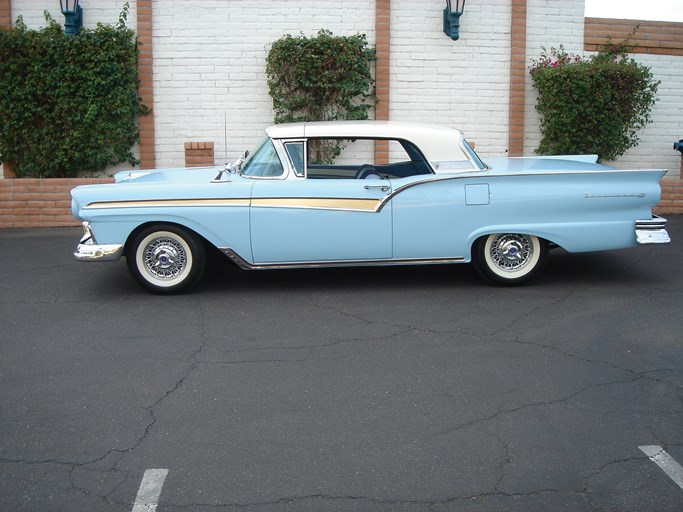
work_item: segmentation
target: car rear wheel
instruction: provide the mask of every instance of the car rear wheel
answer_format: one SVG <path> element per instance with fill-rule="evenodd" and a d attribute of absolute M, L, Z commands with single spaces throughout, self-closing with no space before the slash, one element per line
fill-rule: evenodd
<path fill-rule="evenodd" d="M 206 250 L 201 241 L 189 231 L 178 226 L 170 225 L 155 225 L 142 230 L 135 235 L 131 241 L 127 257 L 127 263 L 129 270 L 133 276 L 141 285 L 154 293 L 163 294 L 171 294 L 187 291 L 199 281 L 205 271 L 206 263 Z"/>
<path fill-rule="evenodd" d="M 517 285 L 525 283 L 533 279 L 539 275 L 545 266 L 548 255 L 548 245 L 546 241 L 535 236 L 531 235 L 508 233 L 496 233 L 478 239 L 474 248 L 474 264 L 480 275 L 488 282 L 501 285 Z"/>

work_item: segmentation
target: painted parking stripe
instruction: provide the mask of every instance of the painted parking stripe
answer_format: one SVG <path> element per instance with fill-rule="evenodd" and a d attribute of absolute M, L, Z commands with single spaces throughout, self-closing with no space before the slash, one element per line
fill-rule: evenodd
<path fill-rule="evenodd" d="M 641 446 L 638 448 L 642 451 L 666 473 L 682 490 L 683 488 L 683 467 L 677 462 L 662 448 L 656 445 L 650 446 Z"/>
<path fill-rule="evenodd" d="M 166 477 L 168 473 L 168 469 L 149 469 L 145 471 L 132 511 L 133 512 L 155 512 L 163 485 Z"/>

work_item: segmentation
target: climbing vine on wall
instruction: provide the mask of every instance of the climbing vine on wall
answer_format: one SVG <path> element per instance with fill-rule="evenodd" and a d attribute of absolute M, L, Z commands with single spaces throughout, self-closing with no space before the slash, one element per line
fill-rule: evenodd
<path fill-rule="evenodd" d="M 137 95 L 137 48 L 133 31 L 126 27 L 128 8 L 127 3 L 116 26 L 99 24 L 94 30 L 84 29 L 77 36 L 66 36 L 59 24 L 45 12 L 47 26 L 40 30 L 28 30 L 20 17 L 12 28 L 0 30 L 0 109 L 0 161 L 10 163 L 17 176 L 52 177 L 71 177 L 103 170 L 106 166 L 126 162 L 132 165 L 138 163 L 130 148 L 139 140 L 137 117 L 149 112 Z"/>
<path fill-rule="evenodd" d="M 314 37 L 286 35 L 272 44 L 268 54 L 266 70 L 269 90 L 275 114 L 274 123 L 309 121 L 356 120 L 367 119 L 370 110 L 377 102 L 371 64 L 376 60 L 375 49 L 370 47 L 364 34 L 349 36 L 334 36 L 330 31 L 322 30 Z M 341 152 L 341 145 L 321 142 L 308 144 L 312 162 L 330 162 Z"/>
<path fill-rule="evenodd" d="M 266 70 L 270 94 L 272 98 L 276 123 L 301 121 L 348 120 L 367 119 L 369 110 L 376 104 L 376 99 L 371 64 L 376 58 L 375 49 L 368 46 L 365 34 L 351 36 L 334 36 L 330 31 L 322 30 L 314 37 L 286 35 L 272 44 L 268 54 Z"/>

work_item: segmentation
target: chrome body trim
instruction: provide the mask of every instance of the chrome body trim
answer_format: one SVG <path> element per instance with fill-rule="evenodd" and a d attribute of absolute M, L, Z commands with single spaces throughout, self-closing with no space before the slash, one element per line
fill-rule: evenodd
<path fill-rule="evenodd" d="M 466 173 L 455 175 L 447 175 L 435 177 L 432 175 L 428 178 L 406 184 L 395 189 L 390 193 L 385 195 L 376 211 L 380 211 L 384 207 L 386 203 L 405 190 L 427 183 L 435 183 L 445 181 L 460 180 L 475 177 L 482 179 L 486 179 L 510 176 L 503 173 L 489 172 L 485 170 L 482 174 Z M 587 171 L 581 170 L 570 170 L 568 171 L 553 171 L 552 175 L 594 175 L 603 172 L 614 172 L 612 171 L 599 171 L 591 170 Z M 551 173 L 543 173 L 526 172 L 522 173 L 517 173 L 513 176 L 524 176 L 528 177 L 542 175 Z M 618 172 L 629 173 L 643 172 L 638 170 L 621 170 Z M 601 196 L 604 197 L 632 197 L 624 195 L 625 196 Z M 643 194 L 639 194 L 632 196 L 641 198 Z M 589 198 L 588 193 L 584 197 Z M 641 222 L 650 222 L 648 221 L 638 221 Z"/>
<path fill-rule="evenodd" d="M 200 198 L 189 199 L 161 199 L 139 200 L 101 201 L 91 202 L 84 206 L 83 209 L 95 209 L 104 208 L 108 209 L 117 208 L 140 208 L 169 207 L 208 207 L 241 206 L 249 206 L 250 199 L 246 198 L 216 198 L 214 199 Z"/>
<path fill-rule="evenodd" d="M 636 220 L 635 229 L 637 243 L 642 245 L 649 244 L 666 244 L 671 242 L 670 238 L 665 228 L 667 221 L 666 219 L 652 214 L 652 219 L 644 220 Z"/>
<path fill-rule="evenodd" d="M 584 194 L 585 199 L 606 198 L 643 198 L 647 195 L 643 192 L 633 194 L 587 194 L 589 193 Z"/>
<path fill-rule="evenodd" d="M 97 244 L 88 222 L 84 222 L 83 227 L 84 233 L 76 249 L 73 254 L 74 258 L 78 261 L 115 261 L 121 258 L 124 248 L 124 244 Z"/>
<path fill-rule="evenodd" d="M 438 264 L 461 263 L 465 261 L 464 257 L 448 258 L 437 258 L 423 259 L 419 258 L 395 259 L 350 260 L 324 261 L 298 262 L 267 263 L 261 264 L 253 264 L 248 262 L 233 250 L 229 248 L 220 248 L 221 252 L 225 254 L 228 258 L 241 268 L 245 270 L 288 269 L 338 267 L 375 266 L 392 266 L 425 264 Z"/>

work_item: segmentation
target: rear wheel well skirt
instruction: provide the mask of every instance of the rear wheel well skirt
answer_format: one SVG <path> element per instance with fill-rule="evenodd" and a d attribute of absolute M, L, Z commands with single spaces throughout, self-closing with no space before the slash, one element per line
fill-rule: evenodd
<path fill-rule="evenodd" d="M 512 233 L 516 234 L 534 236 L 548 243 L 549 248 L 562 247 L 557 241 L 557 235 L 543 229 L 532 229 L 520 225 L 514 226 L 491 226 L 478 229 L 470 234 L 468 241 L 470 252 L 470 260 L 472 259 L 474 248 L 478 241 L 492 234 Z"/>

